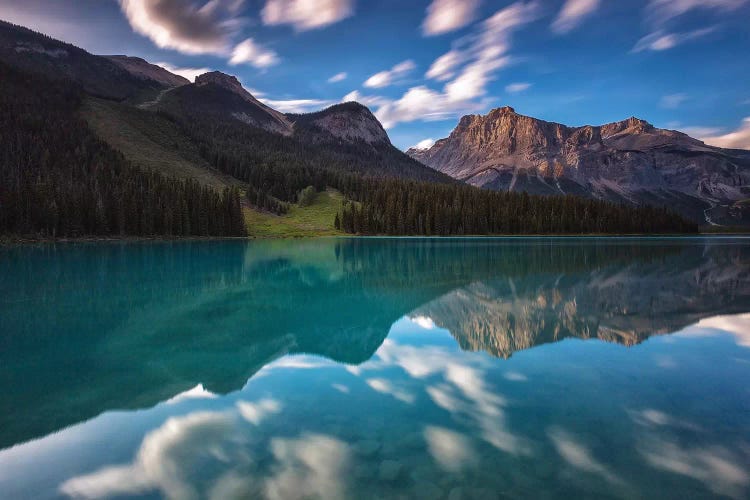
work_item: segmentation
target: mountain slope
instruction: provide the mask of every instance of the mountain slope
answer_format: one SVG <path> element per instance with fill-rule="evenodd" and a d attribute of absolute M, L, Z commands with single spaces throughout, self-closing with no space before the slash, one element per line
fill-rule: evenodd
<path fill-rule="evenodd" d="M 292 126 L 285 116 L 262 103 L 244 89 L 236 77 L 217 72 L 210 72 L 197 77 L 195 83 L 183 86 L 172 90 L 161 99 L 161 108 L 182 115 L 210 115 L 216 119 L 236 120 L 272 133 L 276 133 L 287 136 L 292 134 Z"/>
<path fill-rule="evenodd" d="M 143 80 L 150 80 L 155 81 L 167 88 L 182 86 L 190 83 L 189 79 L 176 75 L 157 65 L 152 64 L 141 58 L 122 55 L 111 55 L 109 56 L 102 56 L 118 65 L 127 71 L 132 75 Z"/>
<path fill-rule="evenodd" d="M 110 99 L 123 100 L 147 94 L 163 87 L 160 82 L 135 76 L 119 65 L 107 58 L 93 55 L 75 46 L 56 40 L 23 27 L 0 21 L 0 60 L 17 69 L 51 79 L 71 81 L 77 83 L 89 94 Z"/>
<path fill-rule="evenodd" d="M 331 106 L 321 111 L 305 114 L 287 114 L 288 118 L 293 122 L 298 136 L 305 132 L 308 136 L 308 140 L 318 142 L 362 142 L 372 145 L 391 145 L 388 135 L 378 120 L 366 106 L 356 102 L 349 102 Z"/>
<path fill-rule="evenodd" d="M 288 169 L 301 168 L 347 172 L 376 177 L 396 177 L 445 183 L 455 183 L 449 176 L 435 171 L 414 160 L 393 146 L 382 126 L 367 108 L 357 103 L 347 103 L 333 106 L 316 113 L 297 115 L 284 115 L 260 102 L 244 89 L 235 77 L 217 71 L 199 76 L 195 83 L 166 91 L 153 108 L 173 117 L 197 143 L 205 143 L 204 149 L 214 149 L 218 155 L 236 158 L 223 162 L 248 164 L 284 166 Z M 282 200 L 288 198 L 277 193 Z"/>
<path fill-rule="evenodd" d="M 729 204 L 750 197 L 750 153 L 711 147 L 680 132 L 655 128 L 647 122 L 633 117 L 622 121 L 599 126 L 570 127 L 517 114 L 511 107 L 494 109 L 485 116 L 473 115 L 464 116 L 449 137 L 440 140 L 427 150 L 409 150 L 407 154 L 433 168 L 474 185 L 496 190 L 524 191 L 536 194 L 555 194 L 568 193 L 633 204 L 647 203 L 670 206 L 693 220 L 704 220 L 704 210 L 716 205 Z"/>

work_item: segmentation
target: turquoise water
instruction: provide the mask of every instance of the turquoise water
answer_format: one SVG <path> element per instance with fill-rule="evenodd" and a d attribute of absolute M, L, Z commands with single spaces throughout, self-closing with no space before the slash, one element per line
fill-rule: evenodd
<path fill-rule="evenodd" d="M 66 244 L 0 248 L 0 498 L 293 498 L 749 498 L 750 482 L 750 239 L 669 239 L 513 239 L 326 239 L 305 241 Z"/>

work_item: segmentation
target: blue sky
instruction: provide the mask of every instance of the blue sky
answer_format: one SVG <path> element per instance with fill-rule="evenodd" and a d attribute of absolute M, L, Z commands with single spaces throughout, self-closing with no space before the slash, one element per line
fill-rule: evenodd
<path fill-rule="evenodd" d="M 449 0 L 0 0 L 0 17 L 75 44 L 97 54 L 129 54 L 181 70 L 219 70 L 236 75 L 252 93 L 282 111 L 312 111 L 349 98 L 367 104 L 386 127 L 393 143 L 400 148 L 447 136 L 462 115 L 510 104 L 520 113 L 571 125 L 600 124 L 636 115 L 660 127 L 682 130 L 719 146 L 750 148 L 750 0 Z"/>

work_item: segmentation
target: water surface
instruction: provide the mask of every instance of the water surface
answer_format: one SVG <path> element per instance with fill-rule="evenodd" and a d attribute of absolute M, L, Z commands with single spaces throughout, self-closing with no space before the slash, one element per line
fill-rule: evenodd
<path fill-rule="evenodd" d="M 67 244 L 0 248 L 0 497 L 7 498 L 541 498 L 748 498 L 750 487 L 750 240 L 732 238 L 680 239 L 513 238 L 509 239 L 327 239 L 306 241 Z"/>

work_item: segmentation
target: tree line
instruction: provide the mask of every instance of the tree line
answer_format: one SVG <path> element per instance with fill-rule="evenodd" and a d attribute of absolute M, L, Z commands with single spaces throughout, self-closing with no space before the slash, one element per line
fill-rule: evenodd
<path fill-rule="evenodd" d="M 536 196 L 525 193 L 489 191 L 468 186 L 433 184 L 410 181 L 378 180 L 356 193 L 358 202 L 346 202 L 335 221 L 336 227 L 348 233 L 371 235 L 481 235 L 503 234 L 664 233 L 684 233 L 697 232 L 697 226 L 665 208 L 647 206 L 633 207 L 573 196 Z"/>
<path fill-rule="evenodd" d="M 409 179 L 395 177 L 391 169 L 380 165 L 388 159 L 377 148 L 365 143 L 348 145 L 343 151 L 333 151 L 324 143 L 305 144 L 301 141 L 204 115 L 185 120 L 176 115 L 170 115 L 200 147 L 201 154 L 217 169 L 249 183 L 254 206 L 277 213 L 285 213 L 289 203 L 296 202 L 301 193 L 310 186 L 320 192 L 328 186 L 339 190 L 351 201 L 344 205 L 334 221 L 336 228 L 352 234 L 377 235 L 446 235 L 624 233 L 697 233 L 697 226 L 666 208 L 646 206 L 634 207 L 574 196 L 542 196 L 484 190 L 455 182 L 426 182 L 421 178 Z"/>
<path fill-rule="evenodd" d="M 93 235 L 241 236 L 246 234 L 241 208 L 240 192 L 235 188 L 219 193 L 192 180 L 177 180 L 132 166 L 122 155 L 94 136 L 84 120 L 77 114 L 84 94 L 76 85 L 25 74 L 0 63 L 0 142 L 0 152 L 0 234 L 51 237 L 71 237 Z"/>

